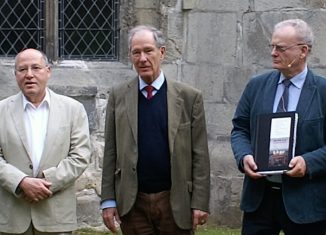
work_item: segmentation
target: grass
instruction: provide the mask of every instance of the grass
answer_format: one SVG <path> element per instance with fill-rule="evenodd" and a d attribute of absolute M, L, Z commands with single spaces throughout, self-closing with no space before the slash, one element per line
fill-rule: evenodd
<path fill-rule="evenodd" d="M 239 235 L 241 234 L 240 229 L 234 229 L 223 227 L 202 226 L 201 226 L 196 230 L 195 235 Z M 114 234 L 108 231 L 95 231 L 91 229 L 81 229 L 74 232 L 73 231 L 73 235 L 112 235 Z M 113 235 L 122 235 L 122 233 L 117 233 Z M 283 231 L 282 233 L 281 231 L 280 235 L 284 235 Z"/>
<path fill-rule="evenodd" d="M 240 229 L 234 229 L 223 227 L 208 227 L 202 226 L 204 227 L 199 227 L 196 232 L 195 235 L 240 235 Z"/>
<path fill-rule="evenodd" d="M 233 229 L 221 227 L 210 227 L 202 226 L 197 229 L 195 235 L 240 235 L 240 229 Z M 108 232 L 109 231 L 103 232 L 96 231 L 89 229 L 81 229 L 79 230 L 74 232 L 73 235 L 112 235 L 112 233 Z M 117 233 L 116 235 L 121 235 L 121 233 Z"/>

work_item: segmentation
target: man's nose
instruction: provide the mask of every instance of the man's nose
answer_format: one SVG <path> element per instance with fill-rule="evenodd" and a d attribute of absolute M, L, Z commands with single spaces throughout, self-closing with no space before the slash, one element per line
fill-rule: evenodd
<path fill-rule="evenodd" d="M 32 68 L 30 67 L 28 67 L 26 71 L 26 72 L 25 76 L 30 77 L 34 75 L 34 72 Z"/>
<path fill-rule="evenodd" d="M 141 61 L 146 61 L 147 59 L 146 53 L 142 52 L 141 51 L 140 58 Z"/>

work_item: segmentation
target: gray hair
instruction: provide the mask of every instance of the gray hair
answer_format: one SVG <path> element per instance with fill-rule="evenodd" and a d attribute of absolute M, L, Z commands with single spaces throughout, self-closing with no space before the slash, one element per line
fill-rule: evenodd
<path fill-rule="evenodd" d="M 144 31 L 148 31 L 153 33 L 153 37 L 155 41 L 157 49 L 158 48 L 165 47 L 166 45 L 166 41 L 164 36 L 162 32 L 154 27 L 150 26 L 142 25 L 140 25 L 133 28 L 129 31 L 128 38 L 128 46 L 129 52 L 131 49 L 131 42 L 133 38 L 133 37 L 137 32 Z"/>
<path fill-rule="evenodd" d="M 313 45 L 314 37 L 312 30 L 308 24 L 304 21 L 300 19 L 288 19 L 290 20 L 285 20 L 278 23 L 274 26 L 274 31 L 283 27 L 290 26 L 294 28 L 296 32 L 298 39 L 308 45 L 310 51 Z"/>

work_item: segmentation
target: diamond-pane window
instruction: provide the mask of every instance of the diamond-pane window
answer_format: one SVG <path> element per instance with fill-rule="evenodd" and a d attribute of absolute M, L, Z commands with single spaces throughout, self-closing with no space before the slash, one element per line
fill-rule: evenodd
<path fill-rule="evenodd" d="M 0 3 L 0 55 L 10 57 L 14 56 L 23 49 L 31 47 L 34 48 L 39 48 L 41 49 L 44 44 L 44 17 L 43 13 L 44 5 L 44 0 L 14 0 L 2 0 Z"/>
<path fill-rule="evenodd" d="M 117 60 L 118 56 L 118 41 L 119 37 L 118 24 L 118 8 L 119 0 L 59 0 L 59 57 L 63 58 L 72 59 L 113 60 Z"/>

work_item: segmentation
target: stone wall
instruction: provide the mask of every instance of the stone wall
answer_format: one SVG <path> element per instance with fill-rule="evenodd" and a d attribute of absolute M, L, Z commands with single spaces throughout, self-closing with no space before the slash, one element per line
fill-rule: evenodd
<path fill-rule="evenodd" d="M 109 87 L 136 76 L 128 59 L 127 44 L 127 30 L 136 24 L 151 24 L 163 30 L 168 39 L 168 52 L 163 68 L 168 78 L 186 82 L 202 90 L 205 104 L 211 164 L 211 209 L 210 224 L 237 227 L 241 222 L 241 214 L 239 206 L 243 175 L 237 171 L 229 142 L 233 112 L 243 89 L 252 75 L 271 69 L 271 60 L 268 45 L 274 24 L 287 18 L 301 18 L 308 22 L 313 28 L 316 38 L 309 64 L 319 74 L 326 75 L 326 13 L 326 0 L 224 0 L 121 0 L 121 45 L 119 62 L 58 61 L 53 67 L 53 75 L 49 86 L 56 91 L 73 97 L 81 101 L 85 106 L 89 116 L 93 151 L 92 159 L 89 167 L 78 181 L 77 185 L 78 211 L 78 219 L 80 227 L 104 228 L 100 214 L 99 203 L 103 150 L 105 106 Z M 0 59 L 0 99 L 15 93 L 17 89 L 12 71 L 13 67 L 13 59 Z"/>

